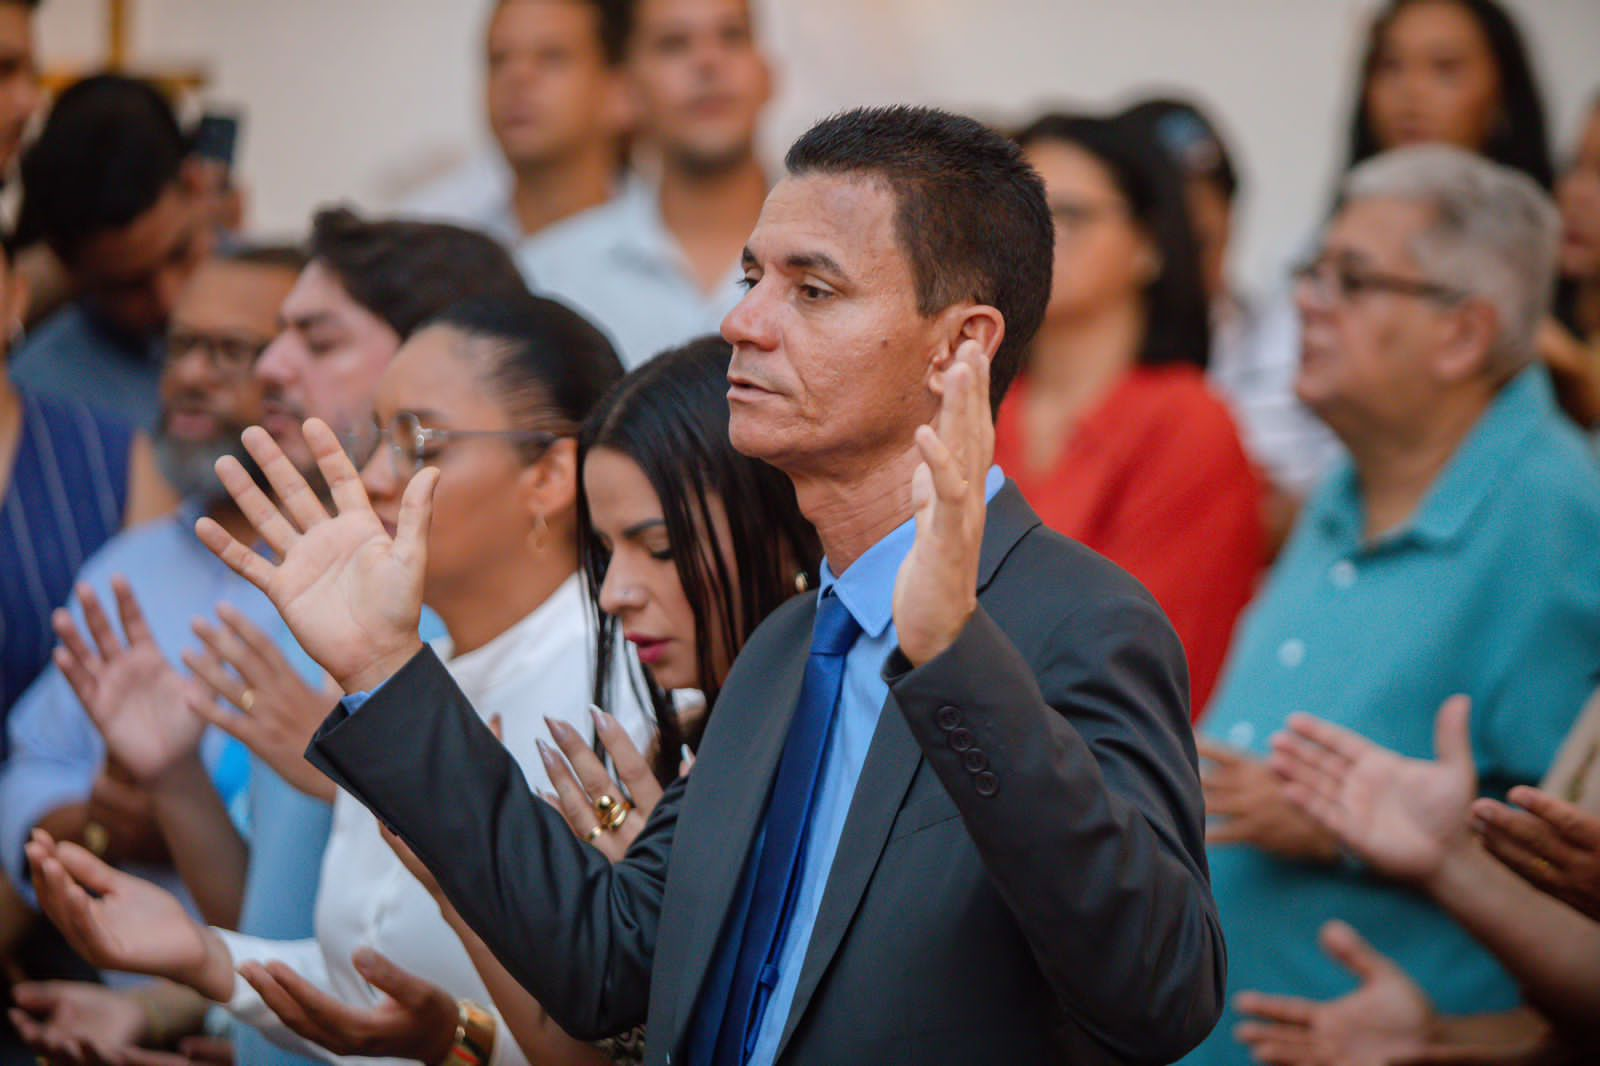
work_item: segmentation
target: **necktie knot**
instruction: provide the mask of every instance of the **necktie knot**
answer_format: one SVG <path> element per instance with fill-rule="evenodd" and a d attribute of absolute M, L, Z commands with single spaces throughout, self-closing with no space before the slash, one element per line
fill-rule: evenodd
<path fill-rule="evenodd" d="M 846 655 L 862 631 L 852 614 L 831 588 L 826 594 L 819 598 L 811 648 L 812 655 Z"/>

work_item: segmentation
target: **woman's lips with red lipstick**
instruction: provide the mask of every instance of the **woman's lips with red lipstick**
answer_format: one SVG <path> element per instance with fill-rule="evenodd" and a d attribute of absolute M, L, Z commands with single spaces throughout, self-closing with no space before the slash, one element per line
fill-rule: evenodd
<path fill-rule="evenodd" d="M 634 645 L 640 662 L 646 665 L 653 665 L 659 662 L 664 655 L 667 646 L 670 642 L 666 639 L 654 638 L 639 634 L 625 633 L 625 639 Z"/>

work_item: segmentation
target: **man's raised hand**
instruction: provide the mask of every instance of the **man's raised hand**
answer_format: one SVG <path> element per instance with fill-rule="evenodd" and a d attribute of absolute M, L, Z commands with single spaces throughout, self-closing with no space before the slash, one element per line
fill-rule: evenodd
<path fill-rule="evenodd" d="M 219 459 L 216 471 L 230 495 L 279 560 L 271 563 L 207 518 L 199 519 L 195 532 L 211 551 L 270 598 L 305 651 L 327 670 L 345 692 L 370 691 L 392 675 L 421 647 L 417 632 L 426 559 L 426 537 L 438 471 L 425 468 L 406 486 L 393 538 L 373 510 L 356 470 L 331 429 L 318 418 L 306 421 L 303 433 L 327 484 L 336 513 L 332 515 L 271 437 L 257 426 L 244 431 L 244 446 L 268 479 L 279 502 L 271 501 L 235 458 Z"/>

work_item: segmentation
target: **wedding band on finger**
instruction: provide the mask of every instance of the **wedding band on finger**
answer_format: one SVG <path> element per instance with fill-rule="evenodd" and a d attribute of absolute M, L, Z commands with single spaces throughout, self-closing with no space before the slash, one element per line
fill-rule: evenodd
<path fill-rule="evenodd" d="M 586 833 L 584 838 L 586 842 L 592 844 L 607 828 L 604 824 L 598 823 Z"/>
<path fill-rule="evenodd" d="M 632 810 L 630 805 L 623 803 L 614 808 L 606 824 L 606 829 L 613 832 L 619 830 L 626 821 Z"/>
<path fill-rule="evenodd" d="M 243 712 L 247 713 L 251 712 L 256 698 L 253 689 L 246 687 L 242 692 L 239 698 L 238 705 Z"/>

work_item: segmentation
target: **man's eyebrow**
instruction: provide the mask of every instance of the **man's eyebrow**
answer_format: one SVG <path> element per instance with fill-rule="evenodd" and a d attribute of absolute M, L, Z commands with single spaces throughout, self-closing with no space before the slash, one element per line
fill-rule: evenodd
<path fill-rule="evenodd" d="M 785 258 L 784 266 L 791 271 L 814 271 L 843 278 L 848 276 L 844 269 L 830 256 L 823 252 L 793 253 Z"/>

